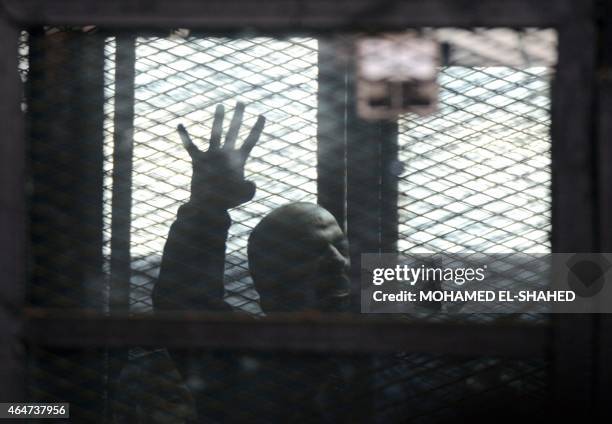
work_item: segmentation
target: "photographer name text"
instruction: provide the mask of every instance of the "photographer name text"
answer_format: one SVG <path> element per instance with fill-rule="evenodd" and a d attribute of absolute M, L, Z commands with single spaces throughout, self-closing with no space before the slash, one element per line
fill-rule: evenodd
<path fill-rule="evenodd" d="M 372 294 L 372 299 L 376 302 L 483 302 L 571 302 L 575 300 L 576 296 L 574 291 L 523 290 L 516 292 L 504 290 L 497 291 L 489 290 L 460 291 L 458 290 L 434 290 L 415 292 L 403 290 L 393 293 L 387 293 L 380 290 L 375 290 Z"/>

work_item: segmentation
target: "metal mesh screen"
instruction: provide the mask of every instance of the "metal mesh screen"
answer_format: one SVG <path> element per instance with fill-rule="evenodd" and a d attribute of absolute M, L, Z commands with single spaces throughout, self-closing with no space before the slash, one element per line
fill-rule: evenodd
<path fill-rule="evenodd" d="M 238 98 L 249 103 L 241 136 L 245 136 L 258 114 L 264 114 L 269 122 L 261 140 L 247 164 L 246 172 L 258 186 L 257 196 L 252 202 L 232 211 L 233 224 L 227 244 L 226 288 L 229 295 L 227 301 L 236 306 L 258 313 L 256 293 L 249 289 L 246 244 L 249 232 L 265 214 L 279 205 L 294 201 L 316 201 L 316 139 L 317 43 L 315 39 L 293 38 L 284 41 L 262 38 L 235 40 L 223 38 L 190 39 L 138 38 L 136 49 L 133 198 L 131 229 L 131 248 L 134 275 L 132 280 L 131 307 L 139 311 L 151 310 L 150 291 L 159 266 L 160 256 L 169 227 L 175 218 L 178 206 L 188 199 L 192 165 L 176 131 L 177 124 L 181 123 L 189 129 L 193 137 L 206 141 L 210 133 L 214 108 L 219 102 L 230 108 Z M 106 141 L 107 149 L 112 149 L 112 135 Z M 112 72 L 112 59 L 107 61 Z"/>
<path fill-rule="evenodd" d="M 437 37 L 451 44 L 453 53 L 448 66 L 442 68 L 439 80 L 441 88 L 438 113 L 427 117 L 407 117 L 400 121 L 400 160 L 405 166 L 399 185 L 400 228 L 399 251 L 448 252 L 520 252 L 545 253 L 550 251 L 550 138 L 549 91 L 551 74 L 556 61 L 556 36 L 553 31 L 543 30 L 514 31 L 504 29 L 474 30 L 438 30 Z"/>
<path fill-rule="evenodd" d="M 399 251 L 496 252 L 522 251 L 542 253 L 549 251 L 550 195 L 549 83 L 553 61 L 554 33 L 547 31 L 517 33 L 506 30 L 440 30 L 432 34 L 441 40 L 454 43 L 450 65 L 443 68 L 439 80 L 441 88 L 439 112 L 427 117 L 403 116 L 399 128 L 400 161 L 404 168 L 399 181 Z M 130 304 L 134 311 L 150 310 L 150 290 L 156 277 L 165 238 L 179 205 L 189 198 L 190 162 L 175 129 L 179 122 L 192 129 L 194 136 L 205 139 L 210 132 L 213 105 L 241 98 L 251 103 L 243 133 L 260 113 L 264 113 L 271 121 L 246 168 L 259 188 L 255 200 L 232 211 L 233 223 L 228 241 L 226 276 L 227 302 L 257 313 L 256 294 L 250 287 L 245 251 L 247 236 L 262 216 L 276 207 L 292 201 L 316 201 L 317 42 L 313 39 L 290 39 L 285 41 L 263 38 L 236 40 L 218 38 L 196 39 L 139 38 L 136 50 L 133 195 L 131 226 L 133 269 Z M 107 42 L 106 158 L 112 157 L 113 63 L 113 40 Z M 106 241 L 110 240 L 110 211 L 112 161 L 106 160 Z M 476 63 L 493 66 L 464 66 Z"/>
<path fill-rule="evenodd" d="M 115 130 L 114 125 L 115 93 L 115 63 L 116 45 L 114 37 L 109 37 L 105 39 L 104 52 L 104 115 L 103 176 L 103 202 L 104 206 L 103 213 L 103 242 L 104 272 L 108 277 L 111 272 L 111 257 L 112 217 L 113 171 L 113 160 L 114 146 L 112 142 Z M 110 293 L 107 292 L 107 297 L 110 298 Z"/>
<path fill-rule="evenodd" d="M 458 419 L 479 422 L 490 419 L 503 420 L 544 418 L 548 397 L 547 363 L 540 360 L 515 360 L 491 357 L 465 358 L 450 358 L 437 355 L 405 354 L 371 356 L 236 352 L 231 353 L 190 351 L 187 362 L 178 367 L 164 351 L 153 351 L 134 356 L 123 367 L 117 384 L 112 386 L 112 399 L 103 411 L 105 393 L 100 391 L 99 370 L 91 359 L 103 351 L 55 351 L 35 348 L 30 355 L 30 378 L 37 383 L 31 386 L 31 399 L 50 401 L 66 401 L 60 394 L 70 393 L 71 417 L 79 417 L 84 422 L 111 422 L 122 423 L 188 420 L 183 422 L 275 422 L 289 418 L 302 422 L 324 421 L 343 422 L 405 422 L 428 423 L 454 422 Z M 54 364 L 52 372 L 44 365 L 50 362 Z M 189 368 L 189 378 L 180 376 Z"/>
<path fill-rule="evenodd" d="M 537 411 L 547 402 L 547 371 L 545 362 L 536 360 L 525 361 L 507 360 L 497 358 L 451 359 L 439 356 L 411 354 L 400 354 L 393 357 L 374 358 L 373 362 L 375 371 L 371 389 L 376 393 L 382 393 L 375 401 L 374 409 L 377 422 L 416 422 L 420 423 L 451 422 L 459 419 L 478 421 L 499 417 L 500 411 L 506 410 L 508 415 L 501 420 L 533 417 L 539 416 Z M 507 411 L 510 404 L 515 406 L 513 411 Z"/>
<path fill-rule="evenodd" d="M 523 252 L 544 253 L 549 251 L 550 213 L 550 170 L 549 99 L 548 95 L 550 68 L 536 67 L 521 69 L 500 66 L 483 68 L 450 66 L 445 68 L 441 75 L 440 112 L 430 117 L 404 119 L 400 125 L 400 159 L 406 166 L 400 182 L 400 251 L 451 252 Z"/>
<path fill-rule="evenodd" d="M 543 31 L 480 30 L 476 31 L 441 30 L 433 34 L 442 41 L 453 42 L 451 65 L 443 68 L 439 80 L 441 88 L 439 112 L 429 117 L 402 117 L 399 130 L 400 160 L 404 167 L 399 186 L 400 235 L 398 246 L 400 251 L 548 252 L 550 248 L 550 186 L 549 85 L 554 56 L 554 33 Z M 210 130 L 213 105 L 242 97 L 253 104 L 245 129 L 262 112 L 272 121 L 246 169 L 260 188 L 255 200 L 235 210 L 228 246 L 226 278 L 227 301 L 255 313 L 257 295 L 250 287 L 245 254 L 247 236 L 260 218 L 277 206 L 293 201 L 316 201 L 316 144 L 317 42 L 313 39 L 292 39 L 285 41 L 263 38 L 240 40 L 213 38 L 199 40 L 144 38 L 138 40 L 136 58 L 134 174 L 131 247 L 134 264 L 131 304 L 136 311 L 150 308 L 149 292 L 157 270 L 165 237 L 178 207 L 189 196 L 190 160 L 181 146 L 175 128 L 179 122 L 195 130 L 194 136 L 206 138 Z M 491 67 L 463 66 L 477 63 Z M 106 60 L 111 73 L 113 60 Z M 109 133 L 107 149 L 113 144 Z"/>
<path fill-rule="evenodd" d="M 348 66 L 337 78 L 337 86 L 325 85 L 326 109 L 321 111 L 319 42 L 314 38 L 137 37 L 135 47 L 133 103 L 134 144 L 130 187 L 113 180 L 118 92 L 116 61 L 119 47 L 115 37 L 96 42 L 94 51 L 69 37 L 67 42 L 58 41 L 60 65 L 36 56 L 42 46 L 34 47 L 33 91 L 41 97 L 30 98 L 33 107 L 32 158 L 36 185 L 34 207 L 36 269 L 31 298 L 34 305 L 69 307 L 87 306 L 108 312 L 112 298 L 113 218 L 122 213 L 129 222 L 129 310 L 133 313 L 151 312 L 151 291 L 158 277 L 163 246 L 179 206 L 188 200 L 192 166 L 175 127 L 181 122 L 201 148 L 211 132 L 215 105 L 223 103 L 230 112 L 237 98 L 248 104 L 240 139 L 244 138 L 260 113 L 269 120 L 247 163 L 246 174 L 259 187 L 253 201 L 232 210 L 225 268 L 225 301 L 238 310 L 261 314 L 258 293 L 253 289 L 246 254 L 246 239 L 260 219 L 282 203 L 317 200 L 317 146 L 322 114 L 337 119 L 341 137 L 347 137 Z M 550 222 L 549 85 L 554 58 L 555 34 L 548 31 L 475 30 L 441 30 L 432 34 L 452 47 L 439 79 L 441 90 L 439 112 L 427 117 L 401 116 L 398 128 L 398 251 L 549 251 Z M 251 422 L 273 408 L 304 418 L 273 398 L 283 391 L 281 398 L 302 402 L 324 420 L 350 416 L 356 421 L 435 422 L 473 416 L 483 398 L 493 411 L 521 400 L 528 412 L 545 402 L 548 385 L 546 362 L 476 358 L 468 360 L 403 353 L 381 357 L 286 356 L 191 352 L 186 359 L 201 358 L 191 371 L 178 373 L 162 351 L 135 348 L 128 352 L 93 352 L 84 359 L 75 351 L 35 351 L 31 364 L 32 392 L 38 400 L 58 399 L 87 387 L 79 396 L 69 395 L 83 417 L 95 421 L 99 412 L 107 419 L 131 402 L 130 394 L 139 393 L 139 402 L 158 404 L 168 386 L 164 374 L 181 387 L 169 390 L 183 418 L 185 397 L 190 407 L 211 412 L 212 420 L 225 416 Z M 70 76 L 92 66 L 76 90 L 94 81 L 101 97 L 75 96 Z M 131 213 L 113 209 L 113 194 L 131 189 Z M 66 71 L 67 78 L 40 77 L 40 72 L 51 65 Z M 330 398 L 316 396 L 318 385 L 337 385 Z M 94 217 L 73 212 L 97 202 Z M 96 142 L 103 146 L 100 157 L 86 156 Z M 58 96 L 41 94 L 46 87 L 55 85 Z M 92 143 L 76 144 L 72 127 L 78 128 L 78 137 Z M 60 214 L 66 196 L 71 214 Z M 74 375 L 66 377 L 70 364 L 77 364 Z M 86 253 L 103 252 L 99 262 Z M 354 167 L 350 172 L 358 172 L 369 164 Z M 77 264 L 80 272 L 64 271 Z M 273 372 L 271 364 L 285 364 Z M 77 56 L 76 64 L 65 58 Z M 99 129 L 100 138 L 90 138 Z M 94 112 L 85 106 L 98 105 Z M 100 173 L 88 174 L 99 166 Z"/>

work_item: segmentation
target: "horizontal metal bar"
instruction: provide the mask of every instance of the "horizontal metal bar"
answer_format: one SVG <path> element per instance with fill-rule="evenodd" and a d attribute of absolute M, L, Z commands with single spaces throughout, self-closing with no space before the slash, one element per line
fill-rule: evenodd
<path fill-rule="evenodd" d="M 554 26 L 573 18 L 590 16 L 592 1 L 552 0 L 337 0 L 301 0 L 296 1 L 278 0 L 243 0 L 237 1 L 215 0 L 159 0 L 153 1 L 131 0 L 3 0 L 1 4 L 9 16 L 18 23 L 24 25 L 96 25 L 110 27 L 148 28 L 153 27 L 198 27 L 213 30 L 246 29 L 296 31 L 306 30 L 327 31 L 362 28 L 375 29 L 429 26 L 540 26 Z"/>
<path fill-rule="evenodd" d="M 61 312 L 28 309 L 25 315 L 24 339 L 29 344 L 57 347 L 88 347 L 157 346 L 212 349 L 356 353 L 378 353 L 403 351 L 475 356 L 524 357 L 541 357 L 547 354 L 551 341 L 549 326 L 524 323 L 485 324 L 429 323 L 365 316 L 284 315 L 257 319 L 237 314 L 201 314 L 197 313 L 132 316 L 107 316 L 84 312 Z"/>

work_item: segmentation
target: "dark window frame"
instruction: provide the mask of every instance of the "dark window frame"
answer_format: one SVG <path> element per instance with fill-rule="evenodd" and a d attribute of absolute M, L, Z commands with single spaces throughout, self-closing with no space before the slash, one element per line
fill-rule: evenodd
<path fill-rule="evenodd" d="M 4 12 L 0 20 L 1 48 L 0 83 L 4 94 L 0 102 L 1 169 L 0 194 L 3 210 L 0 220 L 0 240 L 4 253 L 0 259 L 3 276 L 0 293 L 1 341 L 0 346 L 0 398 L 21 399 L 24 393 L 24 360 L 21 342 L 48 344 L 52 341 L 40 335 L 43 328 L 50 334 L 65 334 L 64 339 L 57 339 L 64 347 L 79 346 L 82 339 L 89 345 L 103 346 L 113 339 L 110 323 L 118 319 L 127 333 L 136 334 L 140 325 L 127 317 L 101 317 L 89 330 L 88 335 L 68 333 L 64 330 L 83 318 L 75 314 L 63 321 L 54 321 L 47 313 L 23 310 L 27 259 L 25 184 L 25 150 L 23 122 L 20 106 L 22 93 L 17 72 L 17 48 L 20 29 L 40 25 L 91 24 L 111 28 L 145 29 L 156 27 L 204 27 L 212 31 L 237 31 L 246 26 L 269 33 L 304 31 L 328 33 L 344 29 L 386 29 L 427 26 L 553 27 L 559 31 L 559 59 L 552 99 L 552 155 L 553 165 L 552 242 L 553 252 L 580 252 L 607 249 L 612 245 L 610 226 L 612 190 L 606 179 L 610 174 L 610 167 L 600 153 L 610 151 L 610 124 L 604 119 L 612 98 L 608 76 L 596 78 L 596 22 L 594 1 L 574 2 L 570 0 L 486 0 L 467 4 L 460 0 L 409 1 L 382 3 L 369 0 L 305 3 L 276 0 L 271 2 L 241 1 L 239 5 L 219 0 L 204 2 L 193 0 L 159 1 L 149 4 L 134 0 L 122 2 L 99 2 L 92 0 L 6 0 L 2 2 Z M 554 386 L 560 400 L 573 409 L 587 411 L 594 399 L 609 399 L 610 389 L 604 385 L 612 370 L 604 353 L 610 351 L 609 318 L 593 316 L 554 316 L 546 343 L 546 351 L 552 353 Z M 452 346 L 471 344 L 473 331 L 458 331 L 451 343 L 444 333 L 425 334 L 412 332 L 413 341 L 420 340 L 422 349 L 453 351 Z M 320 336 L 326 349 L 334 344 L 334 332 L 328 330 L 330 323 L 322 322 L 300 330 L 299 323 L 286 323 L 298 333 Z M 351 341 L 366 348 L 375 330 L 355 319 Z M 509 332 L 500 328 L 487 339 L 503 355 L 504 340 L 512 340 Z M 190 330 L 181 319 L 162 323 L 150 322 L 158 330 L 164 325 L 187 336 Z M 268 334 L 269 329 L 263 324 L 252 328 L 253 334 Z M 194 326 L 203 331 L 213 321 L 205 320 Z M 351 203 L 351 179 L 348 175 L 347 198 Z M 284 343 L 279 342 L 266 348 L 282 348 Z M 418 324 L 405 324 L 407 328 L 418 329 Z M 148 336 L 157 337 L 153 330 Z"/>

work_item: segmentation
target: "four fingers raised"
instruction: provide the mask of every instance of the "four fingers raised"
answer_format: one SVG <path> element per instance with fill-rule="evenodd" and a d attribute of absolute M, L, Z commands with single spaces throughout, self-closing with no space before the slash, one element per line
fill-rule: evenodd
<path fill-rule="evenodd" d="M 258 141 L 260 137 L 264 127 L 265 123 L 265 117 L 262 115 L 260 115 L 257 121 L 251 130 L 249 135 L 243 144 L 241 148 L 242 153 L 245 161 L 251 151 Z"/>
<path fill-rule="evenodd" d="M 200 151 L 197 147 L 192 141 L 187 131 L 183 125 L 179 124 L 177 128 L 180 137 L 183 145 L 188 152 L 191 157 L 194 157 Z"/>
<path fill-rule="evenodd" d="M 239 131 L 242 121 L 245 107 L 244 103 L 238 102 L 229 128 L 226 137 L 225 143 L 223 148 L 228 150 L 234 148 Z"/>
<path fill-rule="evenodd" d="M 210 150 L 218 149 L 220 147 L 220 143 L 222 134 L 223 123 L 224 117 L 224 109 L 223 105 L 218 105 L 215 112 L 211 134 L 210 143 Z"/>
<path fill-rule="evenodd" d="M 236 142 L 242 122 L 244 114 L 245 106 L 243 102 L 237 102 L 236 108 L 228 130 L 223 148 L 225 150 L 232 150 L 235 146 Z M 260 115 L 243 144 L 240 150 L 245 161 L 253 148 L 259 140 L 265 124 L 265 117 Z M 209 150 L 219 149 L 222 135 L 223 122 L 224 116 L 224 109 L 223 105 L 218 105 L 215 111 L 211 134 Z M 179 135 L 184 146 L 192 158 L 193 156 L 200 152 L 191 139 L 187 131 L 183 125 L 179 124 L 177 128 Z"/>

